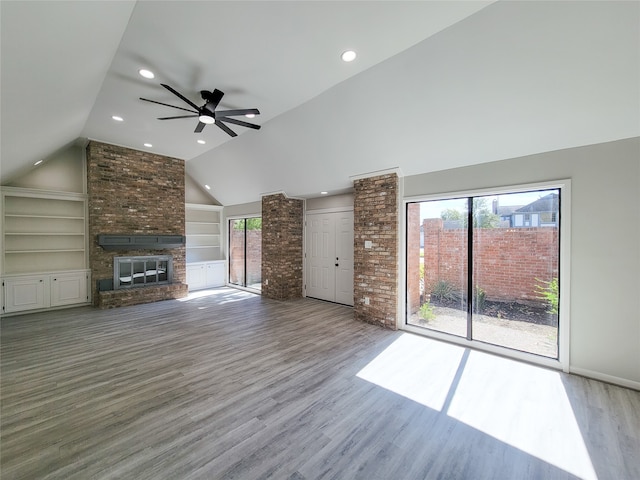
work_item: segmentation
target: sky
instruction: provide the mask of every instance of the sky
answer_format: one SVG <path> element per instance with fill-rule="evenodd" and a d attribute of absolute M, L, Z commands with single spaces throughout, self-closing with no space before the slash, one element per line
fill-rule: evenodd
<path fill-rule="evenodd" d="M 487 195 L 480 198 L 487 198 L 487 205 L 491 207 L 493 200 L 498 198 L 500 206 L 524 206 L 546 195 L 552 191 L 557 192 L 557 190 L 554 189 L 550 190 L 534 191 L 522 193 L 514 193 L 499 195 Z M 464 211 L 466 210 L 466 198 L 459 198 L 451 200 L 438 200 L 423 202 L 421 204 L 421 219 L 430 218 L 440 218 L 440 213 L 444 210 L 449 208 Z"/>

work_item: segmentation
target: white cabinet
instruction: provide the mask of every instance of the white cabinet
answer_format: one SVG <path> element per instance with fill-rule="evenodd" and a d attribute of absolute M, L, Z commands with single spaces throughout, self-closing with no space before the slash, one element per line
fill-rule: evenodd
<path fill-rule="evenodd" d="M 215 262 L 206 262 L 206 286 L 211 287 L 223 286 L 225 283 L 225 263 L 222 261 Z"/>
<path fill-rule="evenodd" d="M 207 288 L 223 286 L 225 285 L 225 261 L 221 260 L 222 261 L 202 262 L 187 264 L 186 269 L 187 282 L 190 291 Z"/>
<path fill-rule="evenodd" d="M 4 303 L 3 308 L 3 313 L 9 313 L 44 308 L 50 306 L 50 293 L 49 276 L 35 276 L 30 276 L 10 277 L 3 280 Z"/>
<path fill-rule="evenodd" d="M 194 290 L 201 289 L 206 287 L 206 272 L 204 263 L 197 263 L 195 264 L 187 264 L 186 269 L 186 279 L 189 289 L 190 290 Z"/>
<path fill-rule="evenodd" d="M 2 278 L 3 299 L 2 312 L 6 314 L 25 311 L 72 305 L 89 304 L 88 292 L 90 273 L 86 271 L 54 273 L 38 275 L 17 275 L 7 276 Z"/>
<path fill-rule="evenodd" d="M 88 302 L 88 281 L 89 275 L 85 272 L 75 272 L 71 273 L 63 273 L 51 275 L 51 306 L 57 306 L 70 305 Z"/>

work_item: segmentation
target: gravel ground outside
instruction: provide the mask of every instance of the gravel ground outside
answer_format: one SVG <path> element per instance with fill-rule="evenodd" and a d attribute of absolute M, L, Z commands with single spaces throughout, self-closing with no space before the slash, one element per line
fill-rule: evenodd
<path fill-rule="evenodd" d="M 499 318 L 487 315 L 474 315 L 473 330 L 473 339 L 480 341 L 557 359 L 557 328 L 553 326 L 510 319 Z M 447 307 L 433 306 L 433 312 L 437 317 L 432 320 L 426 321 L 415 314 L 410 317 L 409 324 L 464 337 L 466 336 L 466 312 L 461 310 Z"/>

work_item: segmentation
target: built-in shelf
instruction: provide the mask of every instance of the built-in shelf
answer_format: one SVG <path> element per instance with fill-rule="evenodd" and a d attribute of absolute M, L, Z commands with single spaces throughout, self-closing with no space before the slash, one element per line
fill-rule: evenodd
<path fill-rule="evenodd" d="M 2 314 L 11 314 L 43 309 L 64 307 L 90 303 L 89 292 L 90 274 L 87 268 L 87 252 L 86 195 L 78 193 L 55 192 L 2 186 L 0 190 L 2 202 L 2 225 L 0 234 L 2 261 L 2 290 Z"/>
<path fill-rule="evenodd" d="M 186 203 L 185 208 L 186 250 L 186 260 L 187 264 L 223 260 L 223 256 L 221 244 L 221 217 L 222 207 L 209 205 L 192 204 Z"/>
<path fill-rule="evenodd" d="M 2 252 L 3 258 L 1 275 L 56 271 L 71 271 L 84 270 L 87 265 L 86 253 L 87 249 L 86 234 L 86 195 L 78 193 L 55 192 L 11 187 L 3 187 L 1 191 L 2 195 Z"/>

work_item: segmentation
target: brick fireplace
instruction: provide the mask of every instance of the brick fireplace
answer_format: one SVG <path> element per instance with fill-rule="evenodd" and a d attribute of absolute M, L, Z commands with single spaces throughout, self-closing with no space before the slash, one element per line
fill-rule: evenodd
<path fill-rule="evenodd" d="M 185 166 L 183 160 L 92 141 L 87 145 L 87 180 L 89 231 L 89 263 L 93 278 L 92 295 L 94 305 L 101 308 L 109 308 L 183 297 L 187 295 L 185 253 L 185 247 L 170 245 L 170 248 L 145 246 L 132 248 L 104 249 L 98 242 L 98 237 L 106 235 L 141 236 L 185 235 Z M 172 257 L 173 282 L 122 289 L 110 289 L 104 286 L 114 277 L 114 257 L 168 256 Z"/>

